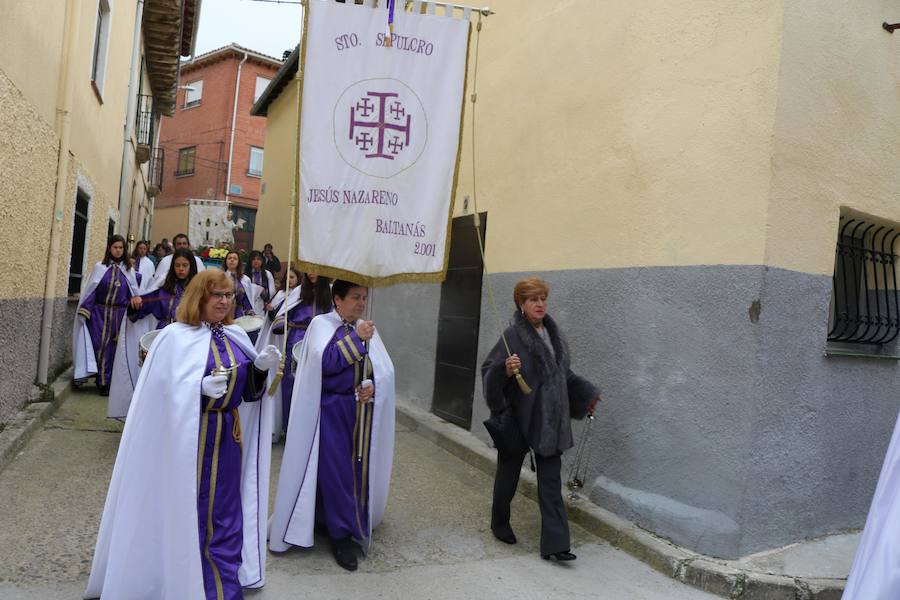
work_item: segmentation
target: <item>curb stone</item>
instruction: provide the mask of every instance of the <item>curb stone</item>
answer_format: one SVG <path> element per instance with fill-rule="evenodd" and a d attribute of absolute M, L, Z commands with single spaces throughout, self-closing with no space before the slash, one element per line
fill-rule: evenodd
<path fill-rule="evenodd" d="M 802 578 L 747 570 L 723 560 L 699 554 L 669 542 L 606 510 L 580 495 L 574 500 L 569 499 L 568 490 L 563 491 L 570 520 L 656 570 L 682 583 L 731 600 L 840 600 L 845 583 L 843 579 Z M 495 451 L 472 434 L 424 410 L 399 402 L 397 406 L 397 421 L 411 431 L 433 442 L 481 471 L 493 476 L 496 466 Z M 523 468 L 517 492 L 537 502 L 537 485 L 535 475 L 528 469 Z"/>
<path fill-rule="evenodd" d="M 23 449 L 28 442 L 39 430 L 71 392 L 72 368 L 69 367 L 55 379 L 45 392 L 36 388 L 31 397 L 50 399 L 28 403 L 7 423 L 0 433 L 0 473 L 8 466 Z"/>

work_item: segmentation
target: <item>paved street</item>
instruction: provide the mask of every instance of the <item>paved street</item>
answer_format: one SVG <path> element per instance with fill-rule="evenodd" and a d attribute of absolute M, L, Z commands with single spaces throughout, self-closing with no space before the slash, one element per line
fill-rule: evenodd
<path fill-rule="evenodd" d="M 573 525 L 573 550 L 580 558 L 569 565 L 552 564 L 538 558 L 538 511 L 535 502 L 517 497 L 513 522 L 520 544 L 510 547 L 494 540 L 488 528 L 491 478 L 414 433 L 398 427 L 392 488 L 386 520 L 376 532 L 374 549 L 355 574 L 344 572 L 335 564 L 323 540 L 313 549 L 268 556 L 268 583 L 264 590 L 247 594 L 248 600 L 272 600 L 286 598 L 518 598 L 522 599 L 573 598 L 647 600 L 696 600 L 716 598 L 671 580 Z M 71 395 L 54 417 L 0 477 L 0 547 L 13 549 L 0 564 L 0 599 L 50 600 L 80 598 L 88 575 L 98 523 L 122 426 L 105 418 L 105 399 L 84 392 Z M 276 445 L 273 472 L 277 474 L 283 445 Z"/>

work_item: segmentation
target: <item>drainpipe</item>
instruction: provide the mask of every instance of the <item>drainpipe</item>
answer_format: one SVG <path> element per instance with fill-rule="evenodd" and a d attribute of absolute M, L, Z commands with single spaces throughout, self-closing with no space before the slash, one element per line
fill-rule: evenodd
<path fill-rule="evenodd" d="M 38 384 L 47 384 L 48 380 L 50 346 L 60 254 L 60 246 L 67 196 L 71 127 L 71 107 L 74 83 L 72 75 L 74 59 L 77 53 L 82 0 L 69 0 L 66 4 L 65 29 L 63 35 L 63 50 L 58 81 L 59 87 L 56 111 L 57 117 L 57 128 L 60 140 L 56 179 L 54 210 L 51 223 L 46 281 L 44 295 L 37 375 Z"/>
<path fill-rule="evenodd" d="M 234 97 L 232 121 L 231 126 L 230 143 L 228 159 L 228 167 L 225 197 L 226 205 L 226 209 L 229 204 L 229 198 L 231 186 L 232 165 L 234 140 L 235 136 L 236 117 L 238 104 L 238 99 L 241 76 L 242 67 L 248 58 L 247 52 L 244 52 L 244 57 L 238 67 Z"/>
<path fill-rule="evenodd" d="M 132 234 L 132 190 L 128 183 L 133 177 L 132 162 L 129 158 L 129 151 L 134 158 L 134 150 L 131 146 L 131 139 L 134 134 L 137 108 L 137 91 L 140 86 L 140 59 L 142 16 L 144 5 L 144 0 L 138 0 L 134 26 L 130 76 L 128 88 L 128 99 L 124 129 L 124 137 L 122 157 L 120 172 L 119 197 L 119 233 Z"/>

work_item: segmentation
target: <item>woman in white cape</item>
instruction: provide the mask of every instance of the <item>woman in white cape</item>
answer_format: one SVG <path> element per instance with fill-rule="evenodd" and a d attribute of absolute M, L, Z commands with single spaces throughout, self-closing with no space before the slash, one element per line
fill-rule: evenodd
<path fill-rule="evenodd" d="M 313 531 L 317 520 L 328 529 L 336 559 L 342 567 L 352 570 L 356 568 L 355 548 L 333 531 L 330 512 L 359 506 L 356 522 L 363 525 L 351 533 L 352 539 L 365 551 L 370 543 L 372 530 L 381 522 L 385 511 L 392 464 L 395 422 L 394 369 L 383 342 L 370 321 L 360 319 L 362 310 L 345 310 L 340 297 L 349 298 L 346 282 L 338 281 L 333 285 L 336 311 L 314 317 L 308 327 L 295 380 L 289 425 L 269 535 L 269 548 L 276 552 L 286 551 L 291 545 L 309 547 L 313 546 Z M 332 380 L 330 375 L 323 376 L 323 361 L 335 343 L 345 349 L 347 340 L 353 338 L 355 347 L 345 355 L 352 367 L 349 377 L 351 381 L 371 366 L 374 378 L 374 396 L 369 392 L 364 399 L 361 384 L 355 389 L 359 399 L 355 404 L 352 388 L 350 394 L 323 392 L 323 382 Z M 332 465 L 356 464 L 364 461 L 360 498 L 336 498 L 334 502 L 326 500 L 327 512 L 317 515 L 317 492 L 331 494 L 334 490 L 318 489 L 321 478 L 326 480 L 335 475 Z M 363 402 L 362 414 L 369 424 L 368 453 L 355 458 L 353 448 L 358 448 L 351 432 L 331 420 L 327 411 L 323 415 L 323 406 L 341 404 L 352 412 L 356 403 L 358 416 Z M 351 291 L 362 291 L 362 309 L 365 305 L 365 288 L 351 285 Z M 371 336 L 366 350 L 360 342 L 360 336 Z M 330 442 L 322 448 L 319 444 L 325 431 Z M 344 336 L 344 330 L 360 329 L 359 335 L 354 331 Z"/>
<path fill-rule="evenodd" d="M 299 283 L 301 279 L 300 272 L 289 266 L 282 280 L 282 287 L 267 306 L 265 323 L 260 331 L 256 344 L 257 350 L 271 344 L 287 352 L 285 359 L 285 370 L 291 368 L 287 359 L 292 351 L 291 347 L 284 348 L 284 335 L 273 333 L 272 328 L 275 320 L 300 302 L 300 292 Z M 277 373 L 270 372 L 268 384 L 275 400 L 272 411 L 273 419 L 272 428 L 273 442 L 277 442 L 282 438 L 284 417 L 281 403 L 284 375 L 275 389 L 271 389 Z M 287 297 L 285 297 L 284 290 L 289 283 L 289 289 Z"/>
<path fill-rule="evenodd" d="M 95 376 L 97 385 L 103 395 L 108 395 L 115 357 L 115 351 L 120 325 L 130 299 L 140 291 L 141 275 L 132 267 L 130 259 L 125 255 L 125 239 L 118 234 L 109 238 L 103 261 L 97 263 L 82 288 L 78 309 L 74 322 L 72 341 L 75 385 L 81 385 L 88 377 Z"/>
<path fill-rule="evenodd" d="M 139 240 L 135 245 L 132 255 L 134 267 L 141 275 L 141 294 L 152 289 L 155 270 L 156 266 L 148 255 L 149 253 L 149 243 L 144 240 Z"/>
<path fill-rule="evenodd" d="M 124 421 L 127 414 L 133 392 L 140 372 L 139 359 L 139 343 L 144 334 L 157 329 L 161 329 L 174 322 L 178 306 L 186 288 L 190 281 L 197 273 L 194 257 L 190 250 L 179 248 L 174 253 L 170 268 L 163 283 L 158 287 L 152 284 L 138 296 L 133 297 L 120 326 L 109 396 L 107 417 Z"/>
<path fill-rule="evenodd" d="M 257 250 L 253 250 L 249 255 L 246 265 L 246 269 L 245 273 L 251 285 L 249 290 L 250 298 L 254 311 L 257 315 L 261 315 L 266 310 L 265 306 L 270 303 L 276 293 L 275 281 L 272 273 L 264 268 L 265 259 L 262 253 Z"/>
<path fill-rule="evenodd" d="M 900 597 L 900 417 L 898 417 L 871 504 L 865 526 L 843 594 L 842 600 L 895 600 Z"/>
<path fill-rule="evenodd" d="M 261 389 L 266 371 L 280 362 L 279 351 L 270 346 L 258 354 L 241 328 L 230 325 L 234 290 L 231 280 L 219 270 L 201 272 L 189 285 L 178 312 L 179 321 L 163 329 L 152 346 L 140 374 L 119 447 L 100 526 L 86 598 L 177 600 L 208 600 L 215 597 L 242 598 L 241 587 L 261 587 L 264 583 L 270 445 L 271 401 Z"/>

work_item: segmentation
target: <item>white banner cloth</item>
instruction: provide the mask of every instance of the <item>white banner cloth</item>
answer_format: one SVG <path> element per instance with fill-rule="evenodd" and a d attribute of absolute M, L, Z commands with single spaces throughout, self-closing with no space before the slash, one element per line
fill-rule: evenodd
<path fill-rule="evenodd" d="M 299 260 L 319 267 L 319 273 L 352 278 L 367 284 L 407 281 L 441 281 L 444 275 L 452 191 L 455 174 L 470 22 L 452 17 L 404 13 L 397 3 L 391 47 L 386 46 L 387 9 L 325 0 L 312 0 L 309 4 L 301 117 L 300 151 Z"/>

